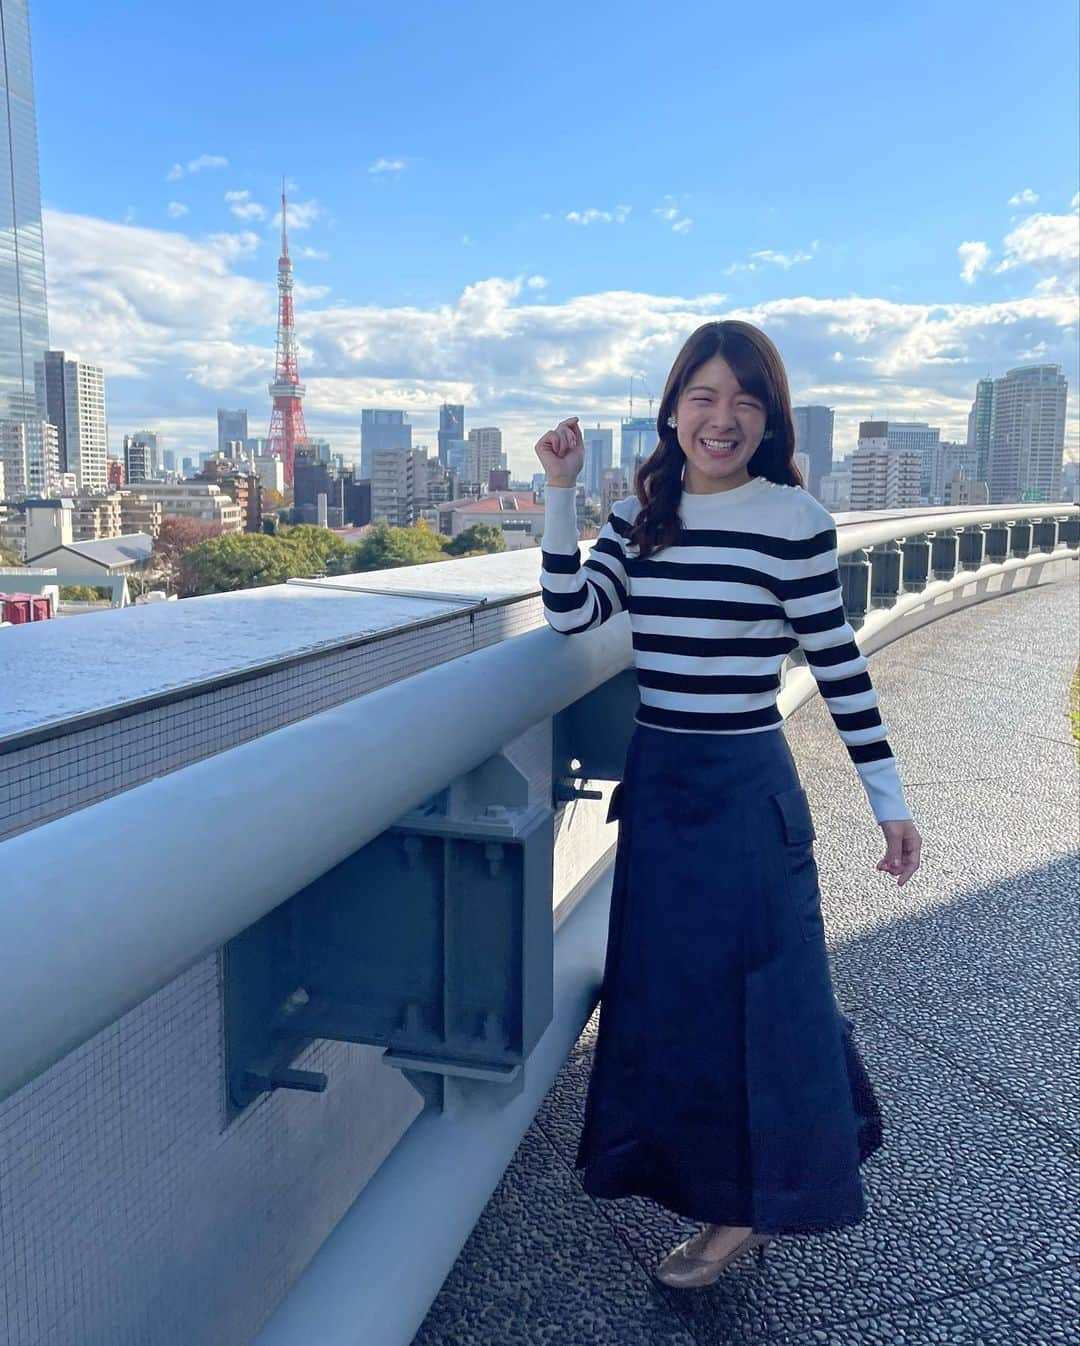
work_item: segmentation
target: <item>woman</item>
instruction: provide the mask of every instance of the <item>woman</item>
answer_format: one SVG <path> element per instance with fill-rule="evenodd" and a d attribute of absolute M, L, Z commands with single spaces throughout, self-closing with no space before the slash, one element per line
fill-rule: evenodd
<path fill-rule="evenodd" d="M 541 580 L 548 623 L 566 635 L 589 630 L 623 609 L 630 614 L 640 700 L 622 782 L 616 786 L 609 815 L 619 826 L 598 1036 L 577 1160 L 585 1190 L 600 1197 L 644 1195 L 706 1227 L 670 1252 L 655 1273 L 667 1285 L 693 1288 L 711 1283 L 732 1260 L 780 1233 L 836 1228 L 861 1221 L 865 1210 L 859 1164 L 881 1144 L 881 1113 L 833 992 L 821 918 L 812 817 L 775 705 L 784 657 L 801 646 L 886 838 L 879 869 L 905 884 L 919 864 L 920 845 L 866 667 L 842 608 L 834 519 L 801 485 L 786 372 L 772 341 L 750 323 L 706 323 L 689 337 L 670 371 L 658 414 L 658 446 L 636 473 L 635 494 L 616 502 L 586 562 L 580 563 L 575 512 L 576 479 L 585 458 L 577 416 L 564 420 L 534 446 L 547 475 Z"/>

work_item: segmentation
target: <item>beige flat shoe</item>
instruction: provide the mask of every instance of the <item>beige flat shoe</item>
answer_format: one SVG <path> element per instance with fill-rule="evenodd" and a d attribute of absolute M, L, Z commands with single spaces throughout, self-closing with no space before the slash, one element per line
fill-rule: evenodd
<path fill-rule="evenodd" d="M 726 1254 L 717 1259 L 708 1259 L 687 1251 L 690 1239 L 679 1244 L 657 1267 L 654 1274 L 662 1283 L 674 1288 L 702 1288 L 715 1282 L 730 1263 L 752 1248 L 756 1250 L 759 1262 L 763 1260 L 766 1247 L 771 1240 L 771 1236 L 752 1232 Z"/>

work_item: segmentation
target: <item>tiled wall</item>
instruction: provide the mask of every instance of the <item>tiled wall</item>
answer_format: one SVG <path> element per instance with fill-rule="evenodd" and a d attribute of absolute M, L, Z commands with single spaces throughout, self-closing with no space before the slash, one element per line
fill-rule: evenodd
<path fill-rule="evenodd" d="M 329 1076 L 324 1094 L 278 1091 L 263 1096 L 231 1124 L 225 1120 L 219 955 L 207 957 L 0 1105 L 0 1342 L 5 1346 L 246 1346 L 420 1110 L 419 1095 L 398 1071 L 381 1064 L 381 1048 L 317 1041 L 295 1064 Z M 504 605 L 350 650 L 326 652 L 296 665 L 0 756 L 0 799 L 9 835 L 426 667 L 543 624 L 538 598 Z M 569 889 L 614 840 L 601 803 L 580 800 L 565 811 L 555 855 L 556 898 Z M 550 724 L 544 722 L 506 746 L 507 755 L 529 779 L 531 799 L 551 797 Z"/>
<path fill-rule="evenodd" d="M 379 1048 L 319 1042 L 297 1064 L 327 1072 L 331 1083 L 323 1095 L 278 1092 L 265 1096 L 225 1129 L 217 956 L 203 961 L 0 1105 L 0 1340 L 11 1346 L 241 1346 L 252 1336 L 419 1110 L 419 1098 L 399 1072 L 381 1065 Z"/>

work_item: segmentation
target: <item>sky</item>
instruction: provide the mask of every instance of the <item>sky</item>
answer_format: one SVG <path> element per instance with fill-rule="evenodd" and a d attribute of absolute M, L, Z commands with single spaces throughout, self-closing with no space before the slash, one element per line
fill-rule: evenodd
<path fill-rule="evenodd" d="M 181 454 L 215 448 L 217 407 L 248 407 L 250 434 L 268 433 L 273 356 L 281 179 L 288 178 L 297 333 L 308 433 L 358 455 L 361 407 L 406 409 L 416 443 L 435 448 L 438 403 L 465 402 L 467 426 L 500 425 L 515 476 L 539 470 L 532 443 L 565 415 L 603 426 L 649 410 L 683 341 L 702 321 L 735 316 L 761 325 L 781 350 L 795 401 L 834 407 L 836 457 L 854 449 L 859 419 L 925 420 L 962 440 L 977 379 L 1028 363 L 1061 363 L 1070 384 L 1066 456 L 1080 454 L 1078 16 L 1075 0 L 1052 0 L 1027 8 L 992 0 L 876 6 L 840 0 L 818 7 L 781 0 L 768 6 L 551 0 L 543 6 L 416 0 L 411 5 L 324 0 L 133 6 L 129 0 L 30 0 L 52 345 L 104 366 L 111 449 L 132 429 L 155 428 Z"/>

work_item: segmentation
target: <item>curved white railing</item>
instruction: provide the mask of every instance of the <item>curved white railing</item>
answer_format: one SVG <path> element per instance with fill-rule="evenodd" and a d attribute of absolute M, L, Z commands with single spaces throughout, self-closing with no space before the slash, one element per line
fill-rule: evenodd
<path fill-rule="evenodd" d="M 395 820 L 498 751 L 502 746 L 627 668 L 633 660 L 626 615 L 571 640 L 544 627 L 465 655 L 9 838 L 0 844 L 0 1019 L 0 1097 L 5 1097 L 390 826 Z M 1007 524 L 1025 547 L 1025 521 L 1051 521 L 1053 545 L 938 579 L 870 614 L 859 628 L 860 643 L 874 648 L 940 614 L 943 599 L 975 588 L 982 598 L 1046 578 L 1045 572 L 1077 559 L 1080 509 L 1069 505 L 1023 505 L 928 513 L 841 526 L 840 557 L 858 559 L 862 550 L 943 530 Z M 289 798 L 293 803 L 268 829 L 236 828 L 232 804 L 242 783 L 255 780 L 264 798 Z M 795 669 L 786 677 L 780 708 L 787 713 L 813 692 L 806 669 Z M 349 788 L 359 759 L 380 788 L 358 796 Z M 430 709 L 440 707 L 439 733 L 430 733 Z"/>

